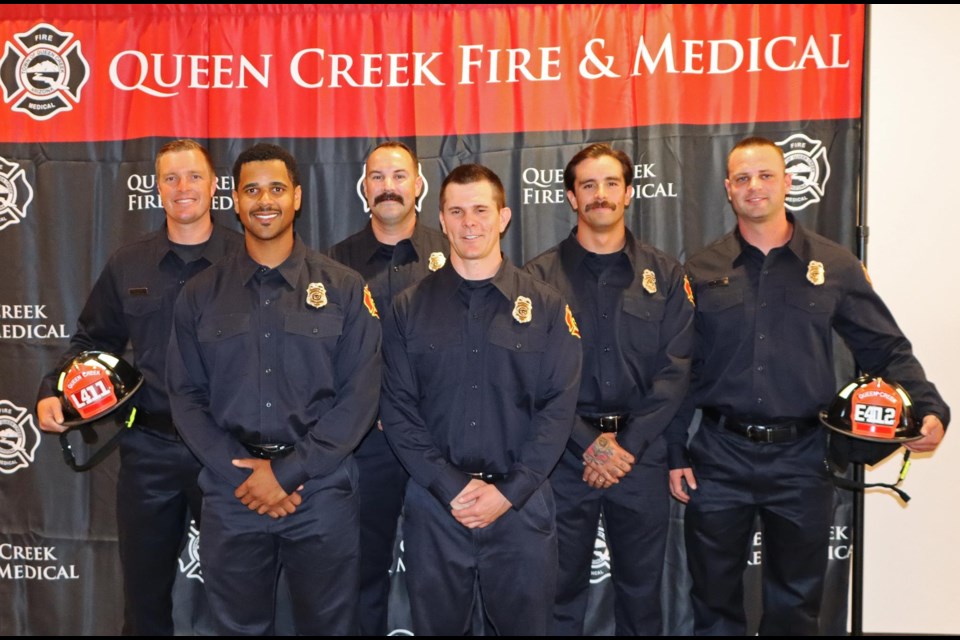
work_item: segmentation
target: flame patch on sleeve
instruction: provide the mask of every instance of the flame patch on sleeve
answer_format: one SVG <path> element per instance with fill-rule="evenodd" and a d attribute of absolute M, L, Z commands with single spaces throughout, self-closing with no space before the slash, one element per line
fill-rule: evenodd
<path fill-rule="evenodd" d="M 684 275 L 683 287 L 689 301 L 694 307 L 696 306 L 693 291 L 688 276 Z"/>
<path fill-rule="evenodd" d="M 576 322 L 572 312 L 569 306 L 570 305 L 566 305 L 565 315 L 565 319 L 569 333 L 580 340 L 581 336 Z"/>
<path fill-rule="evenodd" d="M 363 301 L 364 305 L 372 317 L 379 319 L 380 317 L 377 310 L 374 299 L 368 285 L 365 285 L 363 292 Z"/>

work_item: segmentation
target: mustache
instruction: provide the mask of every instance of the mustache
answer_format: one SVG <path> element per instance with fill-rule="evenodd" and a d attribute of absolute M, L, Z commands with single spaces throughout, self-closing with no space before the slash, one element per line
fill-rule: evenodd
<path fill-rule="evenodd" d="M 384 192 L 375 197 L 374 202 L 375 205 L 385 202 L 390 201 L 395 201 L 401 204 L 404 204 L 404 201 L 401 195 L 394 192 Z"/>
<path fill-rule="evenodd" d="M 598 208 L 602 208 L 615 209 L 615 206 L 610 202 L 606 200 L 600 200 L 587 204 L 584 209 L 585 212 L 588 212 Z"/>
<path fill-rule="evenodd" d="M 260 213 L 281 213 L 279 208 L 266 206 L 266 207 L 262 206 L 250 211 L 250 214 L 253 215 Z"/>

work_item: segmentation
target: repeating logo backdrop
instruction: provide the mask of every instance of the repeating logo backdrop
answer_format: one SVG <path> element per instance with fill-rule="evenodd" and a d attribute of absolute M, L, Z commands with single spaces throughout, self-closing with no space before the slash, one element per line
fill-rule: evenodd
<path fill-rule="evenodd" d="M 734 226 L 722 186 L 727 150 L 746 134 L 767 136 L 783 147 L 794 182 L 787 204 L 803 224 L 854 249 L 861 143 L 864 5 L 525 5 L 521 6 L 409 5 L 249 5 L 6 5 L 0 14 L 0 271 L 0 488 L 0 634 L 112 634 L 119 632 L 121 604 L 115 522 L 116 455 L 84 475 L 64 466 L 56 437 L 41 435 L 32 414 L 38 382 L 65 348 L 86 295 L 110 252 L 162 223 L 153 167 L 155 150 L 174 137 L 194 137 L 210 148 L 219 176 L 213 206 L 216 222 L 235 227 L 230 169 L 238 151 L 259 140 L 285 145 L 300 162 L 305 202 L 296 229 L 316 249 L 330 246 L 362 227 L 370 217 L 356 191 L 366 154 L 379 140 L 399 138 L 417 150 L 426 186 L 418 208 L 424 222 L 437 228 L 437 187 L 450 169 L 464 162 L 482 162 L 502 176 L 514 218 L 502 242 L 508 258 L 520 264 L 567 236 L 576 218 L 565 199 L 561 173 L 568 159 L 587 142 L 610 142 L 633 157 L 635 193 L 627 223 L 640 238 L 682 259 Z M 198 550 L 202 543 L 193 529 L 181 557 L 175 595 L 178 633 L 208 631 Z M 823 630 L 841 635 L 846 629 L 849 505 L 841 495 L 830 553 L 829 602 Z M 688 632 L 687 580 L 679 538 L 683 510 L 675 504 L 665 589 L 668 633 Z M 594 554 L 588 631 L 610 632 L 611 565 L 601 522 Z M 399 636 L 409 630 L 401 538 L 394 567 L 391 624 Z M 763 562 L 759 545 L 747 570 L 754 582 Z M 760 594 L 750 592 L 755 617 Z"/>

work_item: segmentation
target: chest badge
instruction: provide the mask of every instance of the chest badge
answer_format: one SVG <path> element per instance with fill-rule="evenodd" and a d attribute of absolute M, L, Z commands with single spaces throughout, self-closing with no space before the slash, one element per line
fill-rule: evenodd
<path fill-rule="evenodd" d="M 578 327 L 571 309 L 570 309 L 569 305 L 566 305 L 565 314 L 565 320 L 570 334 L 579 339 L 581 338 L 581 336 Z"/>
<path fill-rule="evenodd" d="M 655 273 L 651 270 L 645 269 L 642 274 L 642 287 L 647 293 L 652 295 L 656 293 L 657 289 L 656 278 Z"/>
<path fill-rule="evenodd" d="M 825 274 L 824 266 L 820 261 L 810 261 L 808 265 L 807 280 L 817 287 L 824 284 L 825 279 L 824 272 Z"/>
<path fill-rule="evenodd" d="M 430 254 L 428 261 L 428 269 L 432 272 L 436 271 L 443 267 L 446 263 L 446 258 L 442 252 L 434 252 Z"/>
<path fill-rule="evenodd" d="M 323 284 L 318 282 L 310 283 L 307 288 L 306 304 L 310 306 L 318 309 L 326 306 L 327 302 L 326 290 Z"/>
<path fill-rule="evenodd" d="M 512 314 L 513 318 L 519 323 L 524 324 L 529 323 L 532 319 L 532 302 L 529 298 L 522 296 L 517 297 Z"/>

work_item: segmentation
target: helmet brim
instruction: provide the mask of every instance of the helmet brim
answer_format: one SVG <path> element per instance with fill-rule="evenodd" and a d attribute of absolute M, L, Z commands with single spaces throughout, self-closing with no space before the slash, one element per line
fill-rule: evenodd
<path fill-rule="evenodd" d="M 897 436 L 890 438 L 866 436 L 854 433 L 847 428 L 838 427 L 828 421 L 828 411 L 820 411 L 819 418 L 822 423 L 831 430 L 847 437 L 870 442 L 881 443 L 900 443 L 911 442 L 922 438 L 924 434 L 919 434 L 912 436 Z"/>

